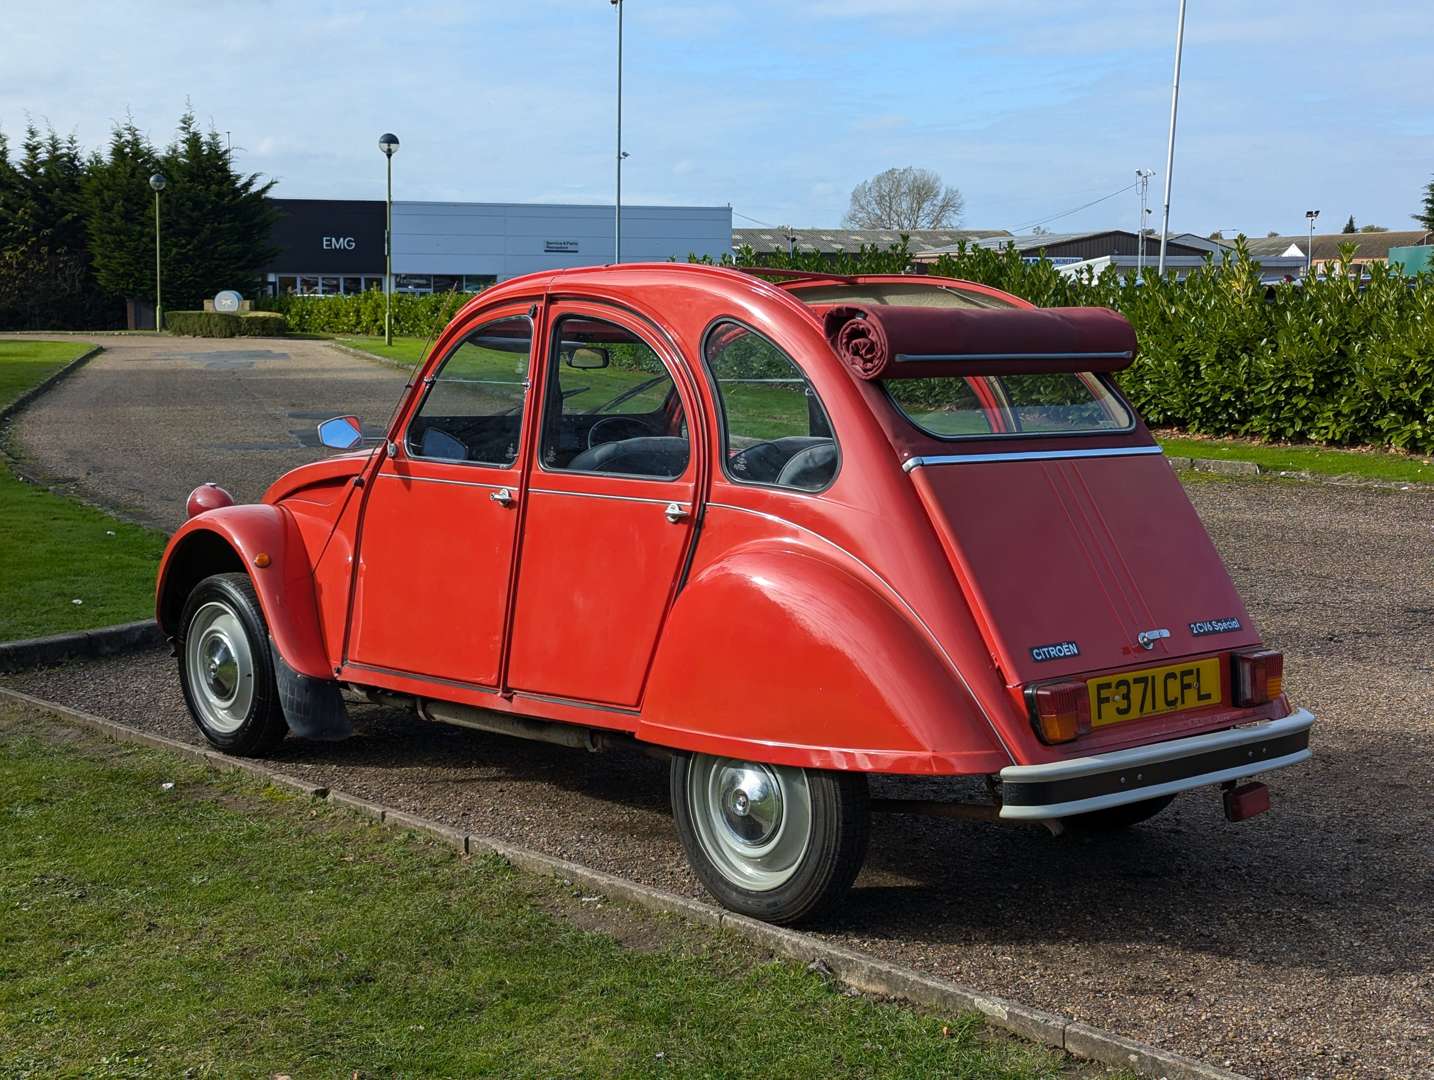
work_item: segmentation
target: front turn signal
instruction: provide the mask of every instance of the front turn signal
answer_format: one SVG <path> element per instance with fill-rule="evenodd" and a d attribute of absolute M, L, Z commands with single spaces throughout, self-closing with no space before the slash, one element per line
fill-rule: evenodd
<path fill-rule="evenodd" d="M 1031 719 L 1036 732 L 1043 742 L 1050 744 L 1069 742 L 1091 730 L 1089 699 L 1086 684 L 1080 681 L 1064 681 L 1028 686 L 1026 693 Z"/>
<path fill-rule="evenodd" d="M 1233 704 L 1239 707 L 1250 707 L 1264 704 L 1274 700 L 1282 694 L 1283 656 L 1278 650 L 1256 649 L 1232 653 L 1233 670 L 1232 689 Z"/>

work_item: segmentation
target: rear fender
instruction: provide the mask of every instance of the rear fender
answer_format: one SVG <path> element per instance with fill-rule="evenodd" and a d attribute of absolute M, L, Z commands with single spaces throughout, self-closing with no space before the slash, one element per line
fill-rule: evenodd
<path fill-rule="evenodd" d="M 911 774 L 981 774 L 997 772 L 1011 761 L 967 689 L 914 617 L 854 574 L 806 549 L 776 541 L 762 541 L 736 550 L 696 573 L 679 595 L 667 620 L 648 683 L 636 737 L 675 748 L 802 767 Z"/>
<path fill-rule="evenodd" d="M 162 559 L 156 587 L 156 618 L 167 637 L 175 637 L 186 598 L 197 584 L 211 574 L 242 571 L 248 574 L 259 598 L 275 650 L 289 670 L 302 677 L 332 681 L 334 666 L 323 646 L 309 555 L 292 515 L 282 507 L 266 504 L 241 504 L 214 509 L 191 518 L 171 538 Z"/>

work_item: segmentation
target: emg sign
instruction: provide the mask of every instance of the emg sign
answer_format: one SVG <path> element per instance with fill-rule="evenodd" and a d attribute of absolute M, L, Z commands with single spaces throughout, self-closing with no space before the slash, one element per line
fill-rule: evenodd
<path fill-rule="evenodd" d="M 351 236 L 336 236 L 326 235 L 322 237 L 322 250 L 334 250 L 353 251 L 356 247 L 356 239 Z"/>

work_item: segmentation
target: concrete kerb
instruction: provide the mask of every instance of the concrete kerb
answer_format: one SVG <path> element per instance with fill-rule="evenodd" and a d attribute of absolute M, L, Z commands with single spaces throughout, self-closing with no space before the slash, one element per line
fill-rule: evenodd
<path fill-rule="evenodd" d="M 415 364 L 393 359 L 365 350 L 344 344 L 332 339 L 326 339 L 326 343 L 332 348 L 345 354 L 380 364 L 406 374 L 413 369 Z"/>
<path fill-rule="evenodd" d="M 155 620 L 151 619 L 69 633 L 0 643 L 0 673 L 14 672 L 28 668 L 47 666 L 71 659 L 99 657 L 134 651 L 162 644 L 165 638 Z"/>
<path fill-rule="evenodd" d="M 551 877 L 584 890 L 730 932 L 770 952 L 806 964 L 819 962 L 837 981 L 864 992 L 906 1000 L 925 1007 L 952 1013 L 977 1012 L 992 1026 L 1083 1059 L 1132 1070 L 1144 1076 L 1164 1080 L 1248 1080 L 1240 1074 L 1083 1024 L 1069 1017 L 1028 1007 L 801 933 L 722 910 L 710 904 L 631 881 L 489 837 L 466 833 L 433 821 L 304 781 L 250 760 L 228 757 L 201 747 L 141 731 L 77 709 L 0 686 L 0 699 L 26 706 L 120 741 L 163 750 L 219 771 L 245 771 L 274 785 L 357 812 L 387 826 L 431 838 L 462 854 L 499 856 L 521 871 Z"/>
<path fill-rule="evenodd" d="M 41 382 L 23 393 L 12 402 L 0 409 L 0 424 L 7 422 L 34 400 L 88 362 L 103 350 L 103 346 L 96 345 L 91 348 L 53 373 Z"/>

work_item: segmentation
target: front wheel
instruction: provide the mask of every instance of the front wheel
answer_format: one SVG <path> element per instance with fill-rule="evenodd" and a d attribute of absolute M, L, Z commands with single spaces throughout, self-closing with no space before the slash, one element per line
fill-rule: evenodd
<path fill-rule="evenodd" d="M 245 756 L 260 756 L 275 748 L 287 732 L 264 617 L 251 581 L 244 573 L 226 573 L 207 577 L 192 590 L 182 613 L 177 644 L 181 684 L 188 709 L 207 740 L 223 752 Z"/>
<path fill-rule="evenodd" d="M 816 917 L 846 893 L 863 864 L 867 845 L 867 787 L 864 775 L 778 766 L 700 754 L 674 753 L 671 766 L 671 795 L 677 830 L 691 865 L 708 890 L 728 909 L 773 923 L 792 924 Z"/>

